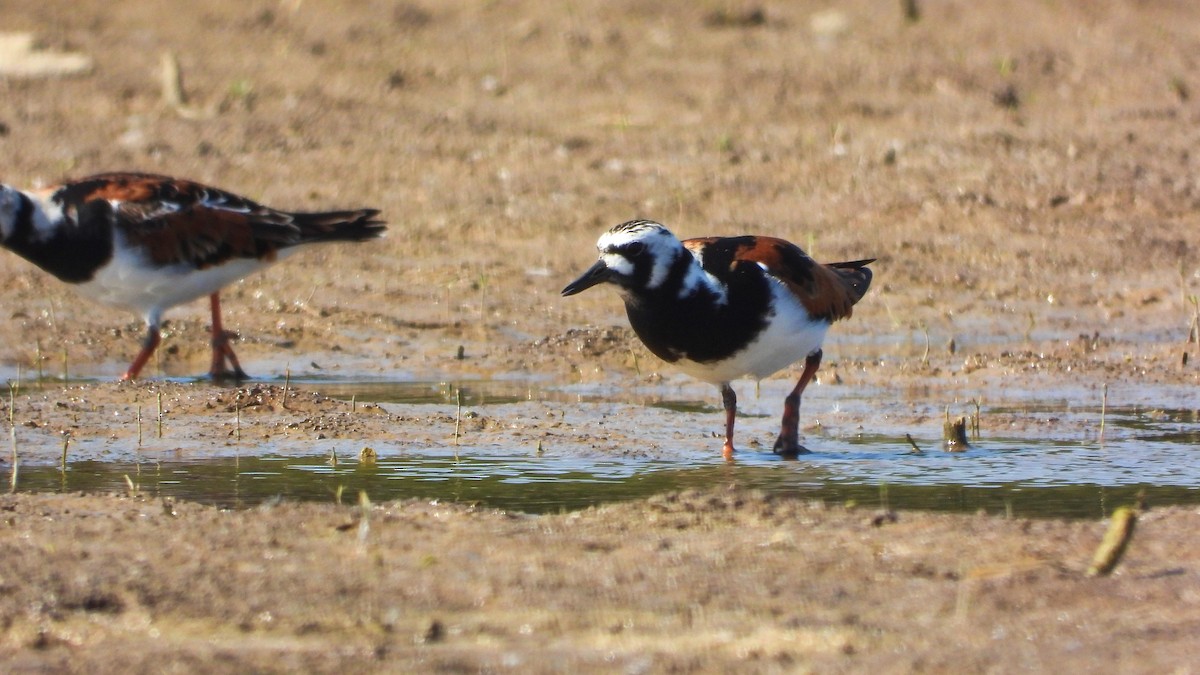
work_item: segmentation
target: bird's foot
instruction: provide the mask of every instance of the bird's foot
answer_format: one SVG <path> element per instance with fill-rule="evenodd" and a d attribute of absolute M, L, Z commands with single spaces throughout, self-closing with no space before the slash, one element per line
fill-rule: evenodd
<path fill-rule="evenodd" d="M 809 454 L 810 451 L 799 443 L 796 436 L 790 436 L 780 435 L 777 439 L 773 451 L 783 457 L 788 458 L 795 458 L 803 454 Z"/>
<path fill-rule="evenodd" d="M 230 343 L 231 339 L 235 339 L 238 335 L 230 331 L 222 331 L 214 336 L 212 342 L 213 354 L 212 365 L 209 373 L 214 382 L 229 383 L 227 382 L 237 383 L 249 379 L 249 375 L 243 371 Z"/>
<path fill-rule="evenodd" d="M 251 377 L 239 367 L 230 368 L 226 367 L 221 367 L 223 368 L 210 370 L 209 374 L 213 381 L 219 383 L 230 383 L 237 384 L 249 379 Z"/>

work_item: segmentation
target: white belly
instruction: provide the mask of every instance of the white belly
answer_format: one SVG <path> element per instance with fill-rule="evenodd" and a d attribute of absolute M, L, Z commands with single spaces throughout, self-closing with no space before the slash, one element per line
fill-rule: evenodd
<path fill-rule="evenodd" d="M 149 265 L 143 256 L 118 246 L 110 263 L 96 273 L 92 280 L 78 285 L 78 289 L 83 295 L 109 305 L 127 308 L 140 314 L 150 323 L 157 323 L 166 309 L 212 294 L 225 286 L 271 264 L 255 259 L 241 259 L 230 261 L 221 265 L 199 270 L 189 265 L 182 264 L 156 268 Z"/>
<path fill-rule="evenodd" d="M 749 345 L 726 360 L 716 363 L 700 363 L 683 358 L 674 363 L 684 372 L 700 380 L 716 384 L 721 384 L 746 376 L 762 379 L 799 361 L 820 348 L 828 328 L 829 322 L 811 319 L 805 308 L 783 284 L 774 281 L 771 285 L 775 314 L 769 320 L 766 328 Z"/>

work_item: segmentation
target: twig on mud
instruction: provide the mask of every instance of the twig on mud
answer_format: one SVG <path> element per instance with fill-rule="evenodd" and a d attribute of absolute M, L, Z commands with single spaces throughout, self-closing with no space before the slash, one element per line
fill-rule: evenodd
<path fill-rule="evenodd" d="M 185 105 L 186 99 L 183 88 L 181 70 L 176 55 L 172 52 L 166 52 L 161 56 L 160 69 L 162 91 L 161 95 L 164 103 L 173 108 L 179 108 Z"/>
<path fill-rule="evenodd" d="M 159 439 L 163 438 L 163 418 L 164 416 L 162 404 L 162 395 L 161 391 L 156 394 L 157 406 L 157 436 Z"/>
<path fill-rule="evenodd" d="M 486 316 L 487 291 L 489 279 L 488 275 L 481 270 L 477 278 L 477 285 L 480 292 L 480 299 L 479 320 L 481 326 L 485 325 L 484 320 Z"/>
<path fill-rule="evenodd" d="M 11 461 L 10 492 L 15 493 L 18 480 L 19 466 L 19 461 L 16 438 L 14 417 L 16 385 L 9 380 L 9 420 L 11 452 Z"/>
<path fill-rule="evenodd" d="M 160 58 L 160 74 L 161 98 L 164 104 L 172 109 L 182 118 L 192 120 L 207 119 L 213 117 L 217 111 L 214 106 L 203 108 L 187 104 L 187 97 L 183 82 L 182 71 L 175 53 L 167 51 Z"/>
<path fill-rule="evenodd" d="M 923 365 L 928 364 L 930 349 L 930 338 L 928 325 L 921 321 L 920 326 L 924 335 L 924 343 L 925 341 L 923 356 L 922 354 L 921 362 Z"/>
<path fill-rule="evenodd" d="M 461 388 L 456 387 L 455 391 L 456 403 L 456 412 L 454 436 L 454 444 L 456 448 L 458 447 L 461 433 L 461 421 L 462 401 Z M 458 461 L 457 449 L 455 451 L 455 460 Z"/>
<path fill-rule="evenodd" d="M 915 442 L 910 433 L 906 433 L 905 438 L 912 448 L 913 452 L 912 454 L 924 454 L 922 450 Z"/>
<path fill-rule="evenodd" d="M 318 290 L 319 286 L 318 284 L 314 284 L 312 289 L 308 296 L 301 302 L 301 307 L 305 308 L 309 308 L 312 299 L 315 295 Z M 319 312 L 316 312 L 313 314 L 319 316 Z"/>
<path fill-rule="evenodd" d="M 973 401 L 975 409 L 975 414 L 972 423 L 972 438 L 978 441 L 981 437 L 980 425 L 981 427 L 981 408 L 982 398 L 977 398 Z"/>
<path fill-rule="evenodd" d="M 10 481 L 10 492 L 15 494 L 18 481 L 19 463 L 16 438 L 15 427 L 10 425 L 11 458 L 12 463 Z"/>
<path fill-rule="evenodd" d="M 920 446 L 918 446 L 917 441 L 912 441 L 912 434 L 904 434 L 905 441 L 912 446 L 912 454 L 917 455 L 921 455 L 925 454 L 924 450 L 920 449 Z"/>
<path fill-rule="evenodd" d="M 14 417 L 16 385 L 11 381 L 9 381 L 9 423 L 10 431 L 11 461 L 10 492 L 15 493 L 18 481 L 19 467 L 19 460 L 17 446 Z"/>
<path fill-rule="evenodd" d="M 1193 304 L 1193 315 L 1189 326 L 1186 344 L 1196 344 L 1197 357 L 1200 357 L 1200 296 L 1194 295 L 1190 295 L 1186 298 Z M 1187 366 L 1188 355 L 1186 347 L 1185 348 L 1183 358 L 1183 365 Z"/>
<path fill-rule="evenodd" d="M 1144 505 L 1144 492 L 1140 492 L 1137 501 L 1134 507 L 1121 507 L 1116 509 L 1112 516 L 1110 525 L 1100 545 L 1095 552 L 1092 562 L 1086 573 L 1088 577 L 1107 576 L 1116 568 L 1124 554 L 1133 536 L 1138 516 Z"/>
<path fill-rule="evenodd" d="M 35 341 L 35 353 L 37 376 L 37 380 L 40 385 L 43 381 L 44 376 L 43 373 L 43 361 L 44 357 L 42 351 L 40 339 Z"/>
<path fill-rule="evenodd" d="M 1098 441 L 1100 445 L 1103 445 L 1105 428 L 1107 402 L 1108 388 L 1107 382 L 1103 384 L 1102 403 Z"/>
<path fill-rule="evenodd" d="M 359 495 L 360 518 L 357 533 L 359 546 L 364 546 L 370 531 L 370 520 L 371 502 L 365 490 L 360 490 Z"/>
<path fill-rule="evenodd" d="M 290 365 L 285 368 L 285 380 L 282 398 L 281 407 L 285 410 L 287 410 L 287 400 L 290 387 Z"/>
<path fill-rule="evenodd" d="M 891 323 L 893 328 L 897 329 L 901 328 L 903 324 L 892 310 L 890 304 L 885 301 L 883 303 L 884 309 Z"/>
<path fill-rule="evenodd" d="M 63 439 L 60 472 L 64 474 L 66 473 L 67 460 L 68 456 L 68 449 L 71 438 L 70 431 L 63 431 Z"/>

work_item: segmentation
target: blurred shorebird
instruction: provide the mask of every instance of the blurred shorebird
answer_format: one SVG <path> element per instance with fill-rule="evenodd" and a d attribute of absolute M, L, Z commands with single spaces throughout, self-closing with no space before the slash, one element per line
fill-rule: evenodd
<path fill-rule="evenodd" d="M 0 184 L 0 244 L 97 301 L 135 311 L 144 318 L 147 330 L 141 349 L 121 379 L 135 379 L 160 343 L 162 315 L 166 309 L 207 295 L 210 299 L 212 319 L 212 378 L 246 379 L 221 322 L 219 289 L 285 257 L 311 242 L 364 241 L 380 236 L 385 228 L 375 208 L 300 214 L 270 208 L 238 195 L 184 179 L 141 173 L 107 173 L 78 179 L 41 191 L 25 191 Z"/>

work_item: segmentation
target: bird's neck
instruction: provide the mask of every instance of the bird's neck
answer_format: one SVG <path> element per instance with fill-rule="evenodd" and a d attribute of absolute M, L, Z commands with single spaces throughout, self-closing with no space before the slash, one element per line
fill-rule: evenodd
<path fill-rule="evenodd" d="M 702 268 L 697 259 L 686 250 L 682 249 L 670 261 L 656 264 L 643 285 L 621 289 L 627 304 L 649 307 L 660 305 L 698 302 L 716 307 L 727 303 L 727 290 L 721 282 Z"/>

